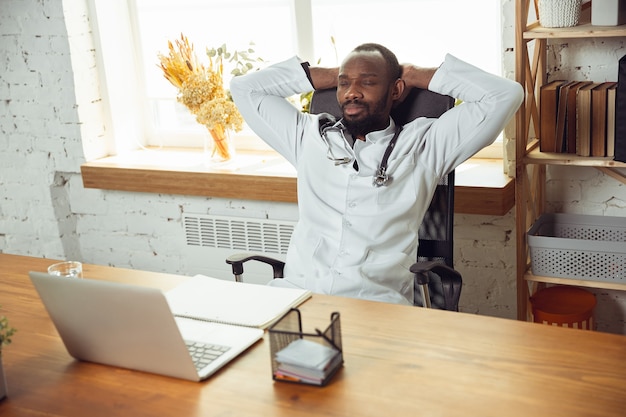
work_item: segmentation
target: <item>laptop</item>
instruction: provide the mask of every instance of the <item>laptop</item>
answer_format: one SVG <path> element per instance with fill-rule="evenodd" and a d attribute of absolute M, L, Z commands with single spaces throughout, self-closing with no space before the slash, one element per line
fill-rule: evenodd
<path fill-rule="evenodd" d="M 194 381 L 205 380 L 264 336 L 262 329 L 208 322 L 174 316 L 163 292 L 158 289 L 85 278 L 81 279 L 59 277 L 40 272 L 29 272 L 30 277 L 69 354 L 76 359 Z M 194 364 L 194 358 L 203 357 Z"/>

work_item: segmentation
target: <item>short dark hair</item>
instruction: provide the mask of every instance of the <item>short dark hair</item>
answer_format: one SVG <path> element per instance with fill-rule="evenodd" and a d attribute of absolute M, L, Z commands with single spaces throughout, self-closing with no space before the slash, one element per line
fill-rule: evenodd
<path fill-rule="evenodd" d="M 353 52 L 376 52 L 380 53 L 387 64 L 388 73 L 390 77 L 390 83 L 402 77 L 402 69 L 395 54 L 390 50 L 382 45 L 375 43 L 364 43 L 354 48 Z"/>

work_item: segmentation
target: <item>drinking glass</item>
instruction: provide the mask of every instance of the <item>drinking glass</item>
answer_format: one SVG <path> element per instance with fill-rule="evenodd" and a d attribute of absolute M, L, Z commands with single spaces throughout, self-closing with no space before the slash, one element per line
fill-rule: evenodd
<path fill-rule="evenodd" d="M 56 263 L 48 267 L 48 273 L 52 275 L 71 278 L 82 278 L 82 263 L 77 261 L 66 261 L 64 262 Z"/>

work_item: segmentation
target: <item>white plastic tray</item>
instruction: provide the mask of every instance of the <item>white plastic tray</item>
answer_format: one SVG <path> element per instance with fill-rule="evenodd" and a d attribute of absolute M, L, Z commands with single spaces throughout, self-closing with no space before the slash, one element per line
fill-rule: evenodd
<path fill-rule="evenodd" d="M 540 216 L 535 223 L 529 230 L 527 235 L 531 261 L 531 270 L 535 275 L 610 282 L 626 283 L 626 217 L 619 217 L 547 213 Z"/>

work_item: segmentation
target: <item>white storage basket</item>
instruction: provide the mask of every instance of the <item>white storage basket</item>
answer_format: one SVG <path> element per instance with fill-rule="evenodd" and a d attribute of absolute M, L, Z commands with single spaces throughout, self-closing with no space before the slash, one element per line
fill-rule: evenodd
<path fill-rule="evenodd" d="M 539 0 L 538 6 L 539 18 L 540 24 L 544 27 L 551 28 L 570 27 L 575 26 L 578 24 L 580 16 L 582 0 Z"/>
<path fill-rule="evenodd" d="M 617 217 L 565 214 L 542 214 L 530 229 L 527 234 L 531 260 L 531 271 L 536 275 L 621 283 L 626 284 L 626 217 Z"/>

